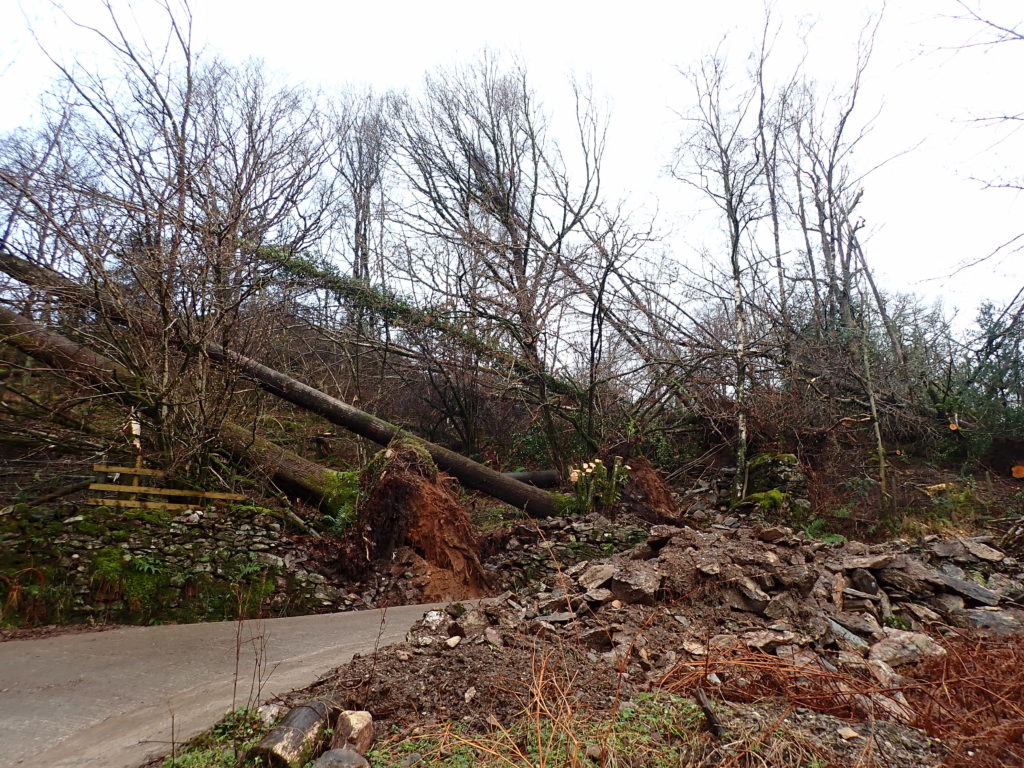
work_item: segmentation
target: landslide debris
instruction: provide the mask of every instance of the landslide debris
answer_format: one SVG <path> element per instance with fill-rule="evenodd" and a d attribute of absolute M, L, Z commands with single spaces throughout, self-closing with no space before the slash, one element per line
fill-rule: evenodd
<path fill-rule="evenodd" d="M 756 723 L 761 730 L 802 728 L 824 755 L 822 764 L 935 766 L 960 743 L 947 731 L 942 742 L 927 737 L 919 696 L 904 692 L 926 690 L 909 675 L 945 658 L 967 633 L 1009 637 L 1024 629 L 1024 573 L 1019 562 L 997 550 L 987 536 L 869 545 L 856 542 L 825 544 L 781 526 L 691 528 L 660 525 L 629 551 L 567 565 L 540 583 L 473 604 L 457 604 L 429 613 L 409 631 L 406 643 L 352 662 L 301 695 L 333 698 L 339 707 L 372 711 L 382 734 L 395 729 L 407 735 L 448 722 L 486 731 L 505 726 L 528 713 L 538 677 L 569 679 L 573 706 L 594 713 L 611 712 L 652 690 L 688 696 L 705 690 L 728 730 Z M 1000 748 L 1017 755 L 1020 747 L 1007 741 Z"/>

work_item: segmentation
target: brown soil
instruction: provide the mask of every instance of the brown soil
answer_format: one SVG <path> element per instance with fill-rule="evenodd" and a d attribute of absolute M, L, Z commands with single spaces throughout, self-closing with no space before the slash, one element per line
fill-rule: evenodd
<path fill-rule="evenodd" d="M 294 707 L 313 698 L 327 698 L 346 709 L 363 709 L 373 713 L 379 739 L 391 734 L 410 736 L 452 723 L 461 723 L 482 734 L 510 724 L 517 717 L 530 716 L 540 703 L 546 711 L 574 711 L 598 721 L 642 692 L 658 690 L 661 676 L 652 666 L 663 650 L 676 647 L 686 631 L 667 607 L 623 606 L 614 612 L 614 629 L 634 638 L 626 658 L 595 651 L 570 632 L 566 636 L 532 635 L 526 627 L 503 629 L 498 647 L 479 638 L 467 638 L 453 649 L 438 641 L 426 647 L 410 642 L 358 658 L 312 686 L 284 697 L 284 703 Z M 809 763 L 825 766 L 937 765 L 940 757 L 925 735 L 892 722 L 852 723 L 871 740 L 846 741 L 837 732 L 850 722 L 781 700 L 777 691 L 744 704 L 721 699 L 719 690 L 712 693 L 720 722 L 734 736 L 745 733 L 751 743 L 806 752 Z M 729 752 L 731 739 L 719 743 L 705 733 L 710 764 L 781 765 L 789 762 L 742 762 Z"/>
<path fill-rule="evenodd" d="M 316 697 L 328 697 L 345 708 L 371 711 L 380 733 L 459 721 L 482 727 L 495 718 L 505 724 L 528 708 L 532 688 L 538 678 L 547 675 L 554 679 L 573 679 L 575 689 L 588 707 L 597 711 L 609 709 L 618 699 L 621 687 L 614 666 L 591 664 L 580 649 L 562 645 L 533 644 L 525 639 L 518 644 L 497 648 L 486 643 L 465 645 L 452 649 L 443 646 L 426 652 L 404 646 L 354 660 L 329 678 L 289 697 L 289 705 Z"/>
<path fill-rule="evenodd" d="M 383 465 L 366 482 L 366 497 L 359 510 L 359 525 L 362 541 L 366 548 L 366 563 L 390 559 L 400 547 L 409 547 L 425 564 L 429 580 L 424 586 L 424 600 L 465 599 L 485 595 L 488 589 L 488 578 L 478 556 L 479 546 L 469 514 L 455 496 L 453 479 L 438 472 L 431 462 L 414 448 L 396 445 L 382 453 Z"/>
<path fill-rule="evenodd" d="M 631 503 L 631 511 L 642 519 L 654 523 L 680 523 L 683 517 L 673 497 L 669 486 L 649 461 L 641 456 L 632 456 L 627 462 L 630 467 L 629 479 L 626 491 Z"/>

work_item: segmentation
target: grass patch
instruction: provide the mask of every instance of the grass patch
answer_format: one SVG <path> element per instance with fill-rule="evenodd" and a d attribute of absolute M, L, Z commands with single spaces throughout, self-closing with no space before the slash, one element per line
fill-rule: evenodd
<path fill-rule="evenodd" d="M 247 709 L 240 709 L 229 714 L 213 727 L 174 752 L 163 761 L 163 768 L 234 768 L 238 766 L 254 767 L 265 765 L 261 759 L 246 759 L 247 752 L 265 735 L 269 728 L 255 712 Z"/>
<path fill-rule="evenodd" d="M 421 764 L 445 768 L 516 766 L 580 766 L 596 764 L 650 766 L 654 768 L 698 764 L 689 758 L 704 754 L 708 739 L 702 729 L 703 714 L 687 699 L 669 694 L 643 694 L 615 713 L 604 716 L 575 711 L 567 690 L 567 698 L 538 702 L 533 712 L 522 716 L 506 726 L 495 722 L 493 731 L 481 734 L 461 725 L 449 725 L 413 738 L 394 737 L 378 744 L 367 756 L 372 765 L 387 768 L 407 765 L 411 755 L 420 754 Z"/>

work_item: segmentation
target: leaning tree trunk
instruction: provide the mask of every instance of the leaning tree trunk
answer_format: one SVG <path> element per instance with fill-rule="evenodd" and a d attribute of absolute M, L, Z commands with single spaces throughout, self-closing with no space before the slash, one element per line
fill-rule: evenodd
<path fill-rule="evenodd" d="M 137 377 L 125 367 L 0 305 L 0 336 L 5 342 L 73 379 L 91 386 L 124 402 L 146 408 L 152 406 L 141 393 L 145 390 L 136 386 Z M 254 435 L 251 431 L 226 421 L 219 431 L 219 441 L 223 450 L 239 461 L 265 471 L 286 491 L 316 504 L 326 503 L 337 484 L 335 472 Z"/>
<path fill-rule="evenodd" d="M 206 341 L 201 347 L 211 359 L 230 364 L 253 378 L 265 390 L 333 422 L 363 437 L 384 446 L 397 438 L 411 439 L 422 445 L 439 467 L 453 475 L 466 487 L 483 492 L 538 517 L 549 516 L 556 511 L 555 499 L 548 493 L 435 444 L 420 439 L 393 425 L 242 355 Z M 121 320 L 116 309 L 83 292 L 81 287 L 54 271 L 34 264 L 0 249 L 0 270 L 20 281 L 38 288 L 56 293 L 82 305 L 104 312 L 111 321 Z M 221 431 L 225 446 L 257 454 L 285 450 L 257 438 L 239 426 L 240 433 L 231 428 Z M 298 481 L 308 477 L 308 467 L 331 472 L 288 451 L 286 456 L 275 457 Z M 306 486 L 289 480 L 282 483 L 290 490 Z M 265 454 L 262 458 L 272 467 L 275 461 Z M 293 457 L 308 466 L 296 465 L 289 457 Z M 63 339 L 67 343 L 83 349 L 69 340 Z M 122 375 L 133 376 L 125 368 Z"/>
<path fill-rule="evenodd" d="M 390 423 L 356 408 L 306 384 L 237 353 L 209 342 L 203 345 L 207 355 L 250 376 L 266 391 L 311 412 L 315 413 L 356 434 L 384 446 L 397 439 L 411 440 L 427 451 L 437 466 L 454 476 L 466 487 L 480 491 L 523 510 L 533 516 L 549 516 L 556 511 L 555 499 L 551 494 L 494 470 L 446 448 L 421 439 Z"/>

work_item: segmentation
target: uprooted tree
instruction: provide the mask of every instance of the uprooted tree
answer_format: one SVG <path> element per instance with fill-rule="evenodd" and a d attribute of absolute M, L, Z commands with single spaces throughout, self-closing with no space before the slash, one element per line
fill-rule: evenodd
<path fill-rule="evenodd" d="M 544 111 L 524 69 L 488 53 L 473 65 L 429 75 L 419 91 L 323 94 L 274 84 L 259 64 L 234 65 L 193 50 L 188 16 L 168 11 L 165 45 L 150 47 L 124 30 L 114 12 L 101 32 L 119 66 L 116 78 L 56 59 L 58 80 L 44 124 L 0 138 L 0 265 L 11 280 L 0 287 L 6 317 L 0 419 L 26 416 L 81 432 L 100 391 L 145 409 L 153 453 L 166 468 L 222 482 L 221 460 L 262 467 L 291 493 L 317 501 L 333 468 L 363 466 L 374 445 L 416 434 L 436 465 L 466 485 L 539 515 L 558 510 L 557 498 L 501 473 L 500 469 L 566 469 L 616 446 L 671 470 L 738 463 L 736 493 L 743 496 L 745 455 L 765 448 L 794 450 L 821 462 L 842 442 L 873 452 L 872 474 L 879 475 L 894 445 L 960 458 L 977 456 L 1020 421 L 1020 303 L 983 313 L 978 338 L 957 339 L 943 314 L 876 284 L 859 204 L 871 188 L 853 157 L 864 131 L 857 108 L 873 32 L 867 29 L 848 89 L 826 93 L 800 73 L 774 78 L 768 23 L 747 71 L 733 81 L 723 60 L 709 59 L 692 80 L 696 101 L 681 142 L 675 174 L 715 204 L 725 239 L 707 243 L 696 267 L 654 243 L 653 227 L 608 198 L 601 181 L 606 125 L 584 87 L 572 86 L 568 116 Z M 92 384 L 53 407 L 32 393 L 34 354 L 19 332 L 97 356 L 64 371 Z"/>

